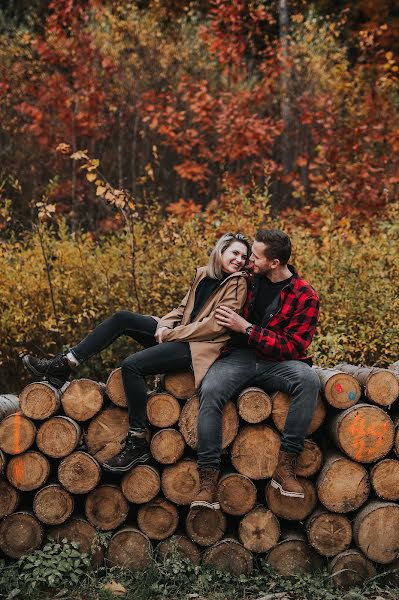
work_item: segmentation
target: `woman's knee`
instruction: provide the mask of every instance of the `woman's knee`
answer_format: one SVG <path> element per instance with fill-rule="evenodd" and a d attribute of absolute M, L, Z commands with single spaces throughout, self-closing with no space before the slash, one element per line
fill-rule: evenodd
<path fill-rule="evenodd" d="M 122 374 L 127 372 L 132 373 L 132 372 L 137 373 L 141 375 L 141 370 L 139 367 L 136 355 L 131 355 L 126 358 L 122 361 L 121 366 Z"/>
<path fill-rule="evenodd" d="M 124 310 L 120 310 L 118 311 L 117 311 L 111 315 L 111 319 L 117 323 L 123 326 L 130 322 L 135 316 L 137 314 L 130 311 Z"/>

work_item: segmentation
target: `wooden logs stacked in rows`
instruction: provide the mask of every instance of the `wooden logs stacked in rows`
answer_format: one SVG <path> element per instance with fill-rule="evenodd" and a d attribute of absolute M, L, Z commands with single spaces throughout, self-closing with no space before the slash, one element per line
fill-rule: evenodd
<path fill-rule="evenodd" d="M 189 508 L 200 487 L 196 459 L 199 402 L 191 372 L 164 376 L 161 387 L 148 395 L 147 412 L 151 435 L 150 442 L 151 464 L 139 465 L 120 475 L 103 471 L 100 464 L 120 451 L 129 425 L 120 369 L 113 370 L 105 386 L 84 378 L 67 384 L 61 392 L 45 382 L 31 383 L 16 397 L 0 395 L 0 551 L 14 559 L 41 546 L 46 534 L 57 540 L 66 538 L 80 542 L 81 550 L 91 552 L 93 564 L 107 563 L 142 570 L 149 564 L 155 547 L 158 558 L 163 560 L 176 550 L 197 565 L 202 562 L 236 574 L 252 572 L 254 555 L 260 554 L 283 575 L 319 570 L 326 563 L 336 585 L 347 587 L 375 574 L 377 564 L 397 568 L 399 552 L 399 440 L 389 410 L 399 395 L 399 369 L 396 363 L 390 370 L 342 365 L 329 369 L 315 368 L 322 386 L 303 451 L 297 461 L 296 474 L 305 491 L 305 499 L 285 498 L 269 484 L 277 463 L 281 437 L 291 398 L 281 390 L 270 397 L 258 388 L 250 387 L 224 406 L 222 431 L 223 467 L 218 489 L 221 510 L 215 511 L 201 507 Z M 96 531 L 114 532 L 107 551 L 96 543 Z"/>

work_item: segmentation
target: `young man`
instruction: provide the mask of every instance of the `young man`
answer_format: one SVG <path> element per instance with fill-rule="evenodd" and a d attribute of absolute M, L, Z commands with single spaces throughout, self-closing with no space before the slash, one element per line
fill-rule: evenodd
<path fill-rule="evenodd" d="M 272 477 L 272 486 L 286 497 L 304 498 L 303 488 L 295 478 L 295 464 L 297 455 L 302 451 L 306 433 L 312 417 L 320 386 L 319 378 L 310 367 L 311 361 L 306 358 L 306 350 L 312 340 L 319 313 L 319 300 L 315 291 L 288 263 L 291 253 L 291 240 L 284 232 L 277 230 L 258 230 L 253 244 L 250 264 L 252 272 L 247 299 L 242 317 L 227 307 L 219 307 L 216 312 L 216 321 L 233 331 L 231 340 L 223 355 L 212 365 L 202 383 L 200 390 L 200 410 L 198 428 L 198 463 L 201 485 L 199 494 L 191 506 L 204 505 L 215 509 L 219 508 L 216 496 L 216 491 L 220 468 L 221 422 L 222 410 L 228 400 L 250 385 L 260 387 L 269 393 L 279 390 L 289 393 L 292 399 L 282 435 L 277 467 Z"/>

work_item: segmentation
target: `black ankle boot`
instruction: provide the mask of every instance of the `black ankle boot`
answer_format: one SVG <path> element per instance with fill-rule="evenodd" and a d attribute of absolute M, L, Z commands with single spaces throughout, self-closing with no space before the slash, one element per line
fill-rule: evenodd
<path fill-rule="evenodd" d="M 60 354 L 51 359 L 43 359 L 34 357 L 29 355 L 25 355 L 22 360 L 23 364 L 31 374 L 38 378 L 47 380 L 57 387 L 62 387 L 69 378 L 71 373 L 71 368 L 65 355 Z"/>
<path fill-rule="evenodd" d="M 125 445 L 122 451 L 117 455 L 103 463 L 102 466 L 105 470 L 115 472 L 124 472 L 129 470 L 137 464 L 144 464 L 150 461 L 149 446 L 145 437 L 139 437 L 129 432 L 125 441 Z"/>

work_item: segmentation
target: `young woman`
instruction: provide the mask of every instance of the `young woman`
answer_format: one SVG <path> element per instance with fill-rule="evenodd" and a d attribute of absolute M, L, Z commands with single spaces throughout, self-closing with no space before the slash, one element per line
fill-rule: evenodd
<path fill-rule="evenodd" d="M 118 311 L 99 325 L 85 338 L 64 355 L 59 355 L 52 359 L 42 359 L 27 355 L 23 357 L 23 364 L 34 376 L 44 378 L 58 386 L 62 386 L 77 366 L 107 347 L 121 335 L 127 335 L 146 347 L 122 361 L 122 378 L 128 406 L 129 429 L 124 448 L 119 454 L 103 464 L 104 469 L 117 472 L 127 471 L 137 464 L 147 462 L 150 458 L 147 440 L 146 406 L 147 394 L 144 376 L 183 370 L 193 369 L 196 387 L 199 386 L 209 367 L 213 364 L 230 335 L 227 329 L 215 321 L 215 309 L 222 304 L 238 312 L 243 307 L 247 293 L 246 275 L 243 270 L 250 254 L 250 245 L 247 239 L 240 234 L 227 233 L 219 239 L 210 256 L 207 267 L 198 268 L 190 289 L 178 307 L 160 319 L 127 311 Z"/>

